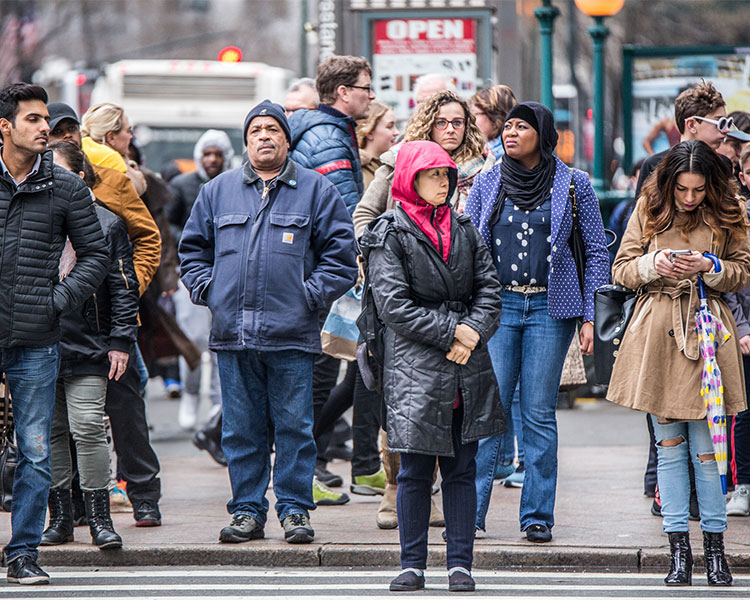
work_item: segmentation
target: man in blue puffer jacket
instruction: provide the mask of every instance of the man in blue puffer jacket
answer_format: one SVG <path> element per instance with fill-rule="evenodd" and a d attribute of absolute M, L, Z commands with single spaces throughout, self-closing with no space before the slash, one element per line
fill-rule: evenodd
<path fill-rule="evenodd" d="M 289 119 L 291 133 L 291 158 L 300 165 L 314 170 L 326 176 L 338 189 L 351 216 L 362 195 L 364 188 L 356 134 L 356 121 L 365 118 L 371 101 L 375 98 L 371 85 L 371 68 L 365 57 L 335 56 L 325 61 L 318 67 L 316 85 L 321 101 L 317 110 L 296 110 Z"/>
<path fill-rule="evenodd" d="M 312 491 L 316 452 L 313 429 L 312 376 L 314 356 L 322 351 L 318 324 L 321 312 L 355 283 L 357 271 L 353 224 L 335 187 L 322 175 L 300 166 L 288 158 L 289 128 L 282 107 L 265 100 L 249 112 L 244 128 L 249 160 L 241 167 L 221 174 L 202 186 L 180 240 L 181 277 L 194 303 L 208 306 L 213 314 L 209 347 L 217 352 L 223 403 L 222 447 L 227 460 L 233 497 L 227 506 L 233 521 L 220 532 L 220 542 L 235 543 L 263 537 L 268 507 L 266 492 L 270 476 L 269 421 L 273 422 L 276 452 L 273 476 L 276 510 L 288 543 L 310 543 L 315 535 L 309 521 L 309 511 L 315 508 Z"/>

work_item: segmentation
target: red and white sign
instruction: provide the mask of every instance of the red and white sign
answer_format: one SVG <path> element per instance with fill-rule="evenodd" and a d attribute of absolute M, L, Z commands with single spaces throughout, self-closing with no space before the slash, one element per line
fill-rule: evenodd
<path fill-rule="evenodd" d="M 453 81 L 460 95 L 468 99 L 477 89 L 476 21 L 472 19 L 440 18 L 422 19 L 398 19 L 378 20 L 373 23 L 373 54 L 374 86 L 378 100 L 393 106 L 397 119 L 402 122 L 407 119 L 414 107 L 413 92 L 415 83 L 420 76 L 429 73 L 442 73 Z"/>
<path fill-rule="evenodd" d="M 374 29 L 375 54 L 472 54 L 476 53 L 475 23 L 474 19 L 395 19 L 391 20 L 376 21 Z"/>

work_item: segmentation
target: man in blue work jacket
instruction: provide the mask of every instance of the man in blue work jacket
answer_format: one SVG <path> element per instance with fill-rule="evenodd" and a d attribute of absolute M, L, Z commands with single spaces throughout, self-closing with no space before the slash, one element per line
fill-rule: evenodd
<path fill-rule="evenodd" d="M 321 174 L 300 166 L 288 157 L 290 130 L 282 107 L 267 100 L 254 107 L 245 119 L 244 131 L 249 161 L 239 168 L 221 174 L 203 186 L 184 229 L 179 248 L 182 278 L 194 303 L 208 305 L 213 316 L 209 347 L 217 352 L 224 410 L 222 445 L 228 464 L 233 496 L 227 507 L 233 517 L 230 525 L 221 530 L 220 542 L 241 542 L 263 537 L 268 504 L 265 497 L 270 475 L 269 421 L 273 424 L 276 453 L 273 480 L 277 514 L 289 543 L 310 543 L 314 538 L 308 511 L 315 508 L 311 490 L 317 451 L 313 436 L 312 375 L 314 356 L 321 352 L 319 314 L 354 284 L 356 277 L 356 246 L 351 219 L 334 184 Z"/>

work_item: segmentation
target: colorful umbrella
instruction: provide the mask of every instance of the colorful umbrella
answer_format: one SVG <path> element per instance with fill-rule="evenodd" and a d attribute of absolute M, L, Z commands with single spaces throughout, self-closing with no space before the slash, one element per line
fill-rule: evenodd
<path fill-rule="evenodd" d="M 699 307 L 696 311 L 696 324 L 700 349 L 704 362 L 702 376 L 701 395 L 704 399 L 709 430 L 712 438 L 714 453 L 721 481 L 723 494 L 727 494 L 727 434 L 726 413 L 724 401 L 724 393 L 720 369 L 716 359 L 716 349 L 731 336 L 725 329 L 720 319 L 712 314 L 707 303 L 704 284 L 702 278 L 698 275 L 698 283 L 700 303 Z"/>

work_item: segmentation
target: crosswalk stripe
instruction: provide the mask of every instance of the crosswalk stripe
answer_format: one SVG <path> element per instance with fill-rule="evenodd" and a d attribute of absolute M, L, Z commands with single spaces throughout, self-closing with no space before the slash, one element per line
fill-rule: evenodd
<path fill-rule="evenodd" d="M 161 583 L 128 585 L 111 584 L 93 585 L 67 585 L 55 583 L 53 588 L 57 592 L 73 591 L 80 592 L 155 591 L 202 591 L 209 587 L 215 591 L 231 591 L 235 590 L 256 591 L 324 591 L 339 590 L 362 591 L 371 590 L 384 584 L 369 583 L 365 584 L 301 584 L 269 584 L 259 583 L 225 584 L 218 583 L 202 584 Z M 662 592 L 666 589 L 663 584 L 658 586 L 654 585 L 551 585 L 544 585 L 544 592 L 625 592 L 630 591 L 647 592 Z M 522 584 L 491 584 L 478 582 L 477 586 L 484 590 L 501 591 L 529 591 L 532 587 Z M 0 595 L 7 593 L 26 595 L 40 592 L 39 588 L 25 587 L 0 588 Z M 732 592 L 733 588 L 711 587 L 712 593 Z M 447 588 L 447 584 L 441 583 L 430 587 Z M 694 586 L 693 589 L 699 588 L 704 586 Z"/>
<path fill-rule="evenodd" d="M 338 600 L 393 600 L 393 594 L 383 595 L 338 595 L 330 593 L 323 595 L 304 595 L 305 600 L 330 600 L 334 598 Z M 188 600 L 248 600 L 248 594 L 241 595 L 216 595 L 208 596 L 190 595 Z M 687 598 L 696 598 L 697 596 L 689 594 L 690 588 L 680 588 L 680 592 L 673 589 L 668 596 L 648 596 L 648 600 L 671 600 L 682 597 Z M 446 598 L 447 585 L 440 588 L 428 589 L 419 593 L 419 599 L 423 600 L 427 598 Z M 584 600 L 611 600 L 615 598 L 644 598 L 641 596 L 586 596 Z M 258 595 L 252 594 L 252 600 L 278 600 L 284 597 L 277 595 Z M 170 597 L 165 595 L 138 595 L 139 600 L 163 600 Z M 523 600 L 550 600 L 550 595 L 532 596 L 523 595 Z M 580 596 L 555 596 L 556 598 L 584 598 Z M 102 600 L 116 598 L 116 596 L 101 596 Z M 100 597 L 80 596 L 89 600 L 94 600 Z M 55 596 L 40 596 L 40 598 L 51 598 Z M 436 592 L 435 596 L 429 592 Z M 497 599 L 501 596 L 493 596 Z M 50 592 L 54 591 L 51 587 Z M 39 591 L 38 587 L 35 591 Z"/>
<path fill-rule="evenodd" d="M 319 570 L 295 571 L 255 570 L 251 567 L 245 568 L 239 567 L 231 570 L 156 570 L 145 572 L 111 569 L 90 572 L 82 571 L 62 571 L 52 568 L 46 569 L 52 577 L 77 579 L 92 578 L 153 578 L 176 577 L 233 578 L 256 577 L 272 577 L 322 579 L 392 578 L 400 571 L 396 568 L 373 571 L 356 571 L 348 572 Z M 592 578 L 643 581 L 662 581 L 665 575 L 660 573 L 572 572 L 488 571 L 476 569 L 472 571 L 475 577 L 482 579 L 510 578 L 519 580 L 534 579 L 542 580 L 553 579 L 564 579 L 575 580 Z M 445 569 L 437 568 L 426 570 L 426 577 L 439 577 L 445 573 Z M 750 585 L 750 577 L 735 577 L 735 582 L 744 580 Z"/>

